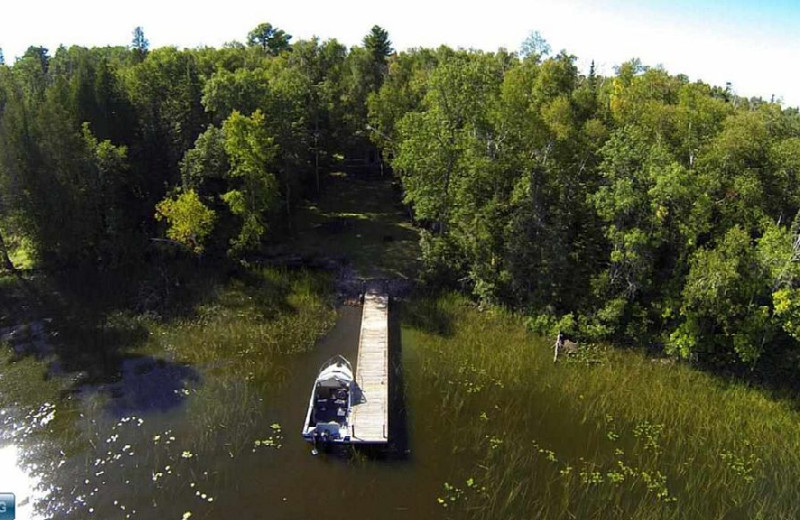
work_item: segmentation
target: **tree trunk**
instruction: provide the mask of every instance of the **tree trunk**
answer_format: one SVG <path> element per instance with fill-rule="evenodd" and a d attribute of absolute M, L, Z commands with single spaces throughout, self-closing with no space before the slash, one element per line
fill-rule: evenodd
<path fill-rule="evenodd" d="M 11 272 L 16 275 L 19 274 L 17 270 L 10 259 L 4 238 L 1 230 L 0 233 L 0 262 L 2 262 L 3 267 Z"/>

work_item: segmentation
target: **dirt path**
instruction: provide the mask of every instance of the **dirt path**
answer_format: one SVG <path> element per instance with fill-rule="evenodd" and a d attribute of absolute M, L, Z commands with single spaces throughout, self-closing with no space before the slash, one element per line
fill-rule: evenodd
<path fill-rule="evenodd" d="M 390 177 L 362 177 L 335 174 L 328 178 L 323 196 L 317 204 L 309 204 L 299 210 L 295 223 L 295 238 L 273 250 L 269 262 L 295 267 L 308 267 L 326 269 L 336 273 L 336 291 L 342 301 L 357 298 L 370 286 L 375 286 L 395 297 L 405 296 L 413 289 L 420 263 L 419 232 L 412 226 L 407 212 L 400 202 L 400 193 Z"/>

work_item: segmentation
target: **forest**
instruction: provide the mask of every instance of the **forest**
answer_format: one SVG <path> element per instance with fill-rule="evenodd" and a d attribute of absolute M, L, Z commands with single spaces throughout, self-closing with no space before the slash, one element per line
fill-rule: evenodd
<path fill-rule="evenodd" d="M 135 30 L 130 47 L 60 47 L 54 52 L 33 45 L 16 62 L 0 64 L 0 260 L 11 273 L 34 267 L 49 273 L 75 270 L 122 271 L 148 260 L 156 243 L 168 243 L 205 263 L 252 260 L 293 234 L 292 220 L 298 206 L 321 195 L 329 173 L 364 164 L 393 176 L 402 188 L 403 203 L 421 234 L 421 286 L 456 289 L 483 303 L 506 307 L 526 315 L 528 328 L 548 335 L 560 331 L 582 340 L 639 346 L 737 373 L 768 373 L 795 386 L 800 362 L 800 118 L 797 108 L 736 95 L 731 86 L 712 86 L 633 60 L 620 64 L 613 76 L 579 72 L 574 55 L 553 52 L 539 36 L 530 38 L 519 52 L 421 48 L 395 52 L 387 31 L 376 26 L 352 49 L 334 40 L 295 40 L 283 30 L 264 22 L 248 33 L 245 43 L 232 42 L 220 48 L 151 48 L 141 27 Z"/>

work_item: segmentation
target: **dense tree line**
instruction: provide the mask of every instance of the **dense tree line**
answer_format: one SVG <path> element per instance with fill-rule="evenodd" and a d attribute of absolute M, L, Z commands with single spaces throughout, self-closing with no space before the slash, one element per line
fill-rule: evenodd
<path fill-rule="evenodd" d="M 714 87 L 632 61 L 622 64 L 613 77 L 579 73 L 574 57 L 564 52 L 551 56 L 548 44 L 535 32 L 519 53 L 455 50 L 445 47 L 394 53 L 387 31 L 375 26 L 358 46 L 349 49 L 335 40 L 295 40 L 287 33 L 264 22 L 248 33 L 245 44 L 234 42 L 219 48 L 151 50 L 141 28 L 128 48 L 30 48 L 15 64 L 0 64 L 0 249 L 4 266 L 10 266 L 7 251 L 23 244 L 45 268 L 84 265 L 116 267 L 140 260 L 152 238 L 165 236 L 193 251 L 240 257 L 256 250 L 292 217 L 297 202 L 318 192 L 325 174 L 347 155 L 376 145 L 401 179 L 405 201 L 422 233 L 423 277 L 428 283 L 459 286 L 481 299 L 525 310 L 533 327 L 545 332 L 560 329 L 589 338 L 662 343 L 668 352 L 753 364 L 772 352 L 795 355 L 800 327 L 800 118 L 796 109 L 734 95 L 729 88 Z"/>
<path fill-rule="evenodd" d="M 402 179 L 406 200 L 423 229 L 422 242 L 426 278 L 466 288 L 478 297 L 527 310 L 534 328 L 548 332 L 560 329 L 586 338 L 661 343 L 668 352 L 728 362 L 756 363 L 765 352 L 795 355 L 800 329 L 800 122 L 797 110 L 735 96 L 727 89 L 716 88 L 631 61 L 621 65 L 613 78 L 579 74 L 574 57 L 564 52 L 546 59 L 549 48 L 536 33 L 524 47 L 523 59 L 503 51 L 488 53 L 444 48 L 403 53 L 392 60 L 383 88 L 369 99 L 370 123 L 380 130 L 377 139 Z"/>
<path fill-rule="evenodd" d="M 247 34 L 247 44 L 233 42 L 221 48 L 180 49 L 169 47 L 151 50 L 141 27 L 135 30 L 130 47 L 104 48 L 61 47 L 53 54 L 41 47 L 31 47 L 11 66 L 0 65 L 0 237 L 0 254 L 24 241 L 39 265 L 50 269 L 90 265 L 111 268 L 140 260 L 150 239 L 163 235 L 193 250 L 240 256 L 258 250 L 270 231 L 286 224 L 297 201 L 320 190 L 320 174 L 339 158 L 371 145 L 366 134 L 366 96 L 378 89 L 391 51 L 387 33 L 377 25 L 364 39 L 364 47 L 347 48 L 335 40 L 314 39 L 291 42 L 292 36 L 264 22 Z"/>

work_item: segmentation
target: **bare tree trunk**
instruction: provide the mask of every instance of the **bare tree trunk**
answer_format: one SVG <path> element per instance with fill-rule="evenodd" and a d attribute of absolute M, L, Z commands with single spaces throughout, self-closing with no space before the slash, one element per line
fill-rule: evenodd
<path fill-rule="evenodd" d="M 563 336 L 560 332 L 557 337 L 557 339 L 554 346 L 554 354 L 553 363 L 557 362 L 560 349 L 563 347 Z"/>

